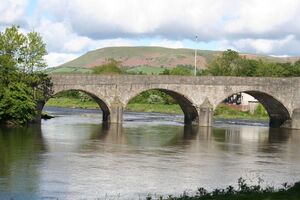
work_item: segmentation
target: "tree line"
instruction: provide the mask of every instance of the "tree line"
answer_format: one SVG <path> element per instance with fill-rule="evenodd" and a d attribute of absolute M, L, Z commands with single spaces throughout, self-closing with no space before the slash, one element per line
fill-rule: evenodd
<path fill-rule="evenodd" d="M 260 59 L 257 60 L 253 59 L 249 59 L 244 56 L 239 55 L 239 53 L 230 49 L 222 53 L 222 55 L 216 58 L 208 65 L 207 69 L 200 71 L 199 75 L 225 76 L 230 76 L 253 77 L 296 77 L 300 76 L 300 59 L 294 63 L 286 62 L 280 63 L 282 62 L 272 62 Z"/>
<path fill-rule="evenodd" d="M 241 56 L 238 52 L 228 49 L 228 50 L 223 52 L 220 56 L 215 57 L 208 65 L 206 69 L 197 70 L 197 76 L 229 76 L 252 77 L 296 77 L 300 76 L 300 60 L 293 63 L 289 62 L 272 62 L 265 59 L 250 59 L 245 56 Z M 139 75 L 143 73 L 128 73 L 120 67 L 121 63 L 113 59 L 108 59 L 108 62 L 105 64 L 94 68 L 92 73 L 97 74 L 134 74 Z M 190 66 L 179 65 L 173 68 L 165 69 L 160 75 L 172 75 L 193 76 L 193 68 L 194 67 Z"/>

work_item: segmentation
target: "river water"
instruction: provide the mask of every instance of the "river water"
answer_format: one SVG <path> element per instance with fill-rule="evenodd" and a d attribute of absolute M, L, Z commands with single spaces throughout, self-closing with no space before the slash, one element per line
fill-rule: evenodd
<path fill-rule="evenodd" d="M 57 118 L 43 121 L 40 126 L 31 126 L 24 128 L 0 128 L 0 199 L 87 199 L 143 199 L 149 194 L 154 195 L 180 195 L 184 191 L 192 193 L 199 187 L 204 187 L 209 190 L 236 184 L 239 177 L 243 177 L 251 184 L 269 185 L 278 187 L 285 182 L 293 183 L 300 180 L 300 131 L 285 129 L 269 129 L 266 122 L 226 121 L 216 121 L 214 127 L 210 128 L 187 127 L 182 124 L 183 116 L 148 113 L 126 113 L 124 125 L 113 125 L 101 124 L 101 115 L 98 111 L 92 110 L 46 108 L 46 110 Z"/>

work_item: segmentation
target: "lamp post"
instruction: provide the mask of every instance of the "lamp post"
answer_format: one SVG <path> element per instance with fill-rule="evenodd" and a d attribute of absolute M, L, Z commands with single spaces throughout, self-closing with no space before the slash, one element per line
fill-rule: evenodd
<path fill-rule="evenodd" d="M 197 73 L 197 43 L 198 37 L 196 34 L 195 39 L 196 43 L 195 50 L 195 59 L 194 68 L 195 66 L 194 70 L 194 74 L 196 77 Z"/>

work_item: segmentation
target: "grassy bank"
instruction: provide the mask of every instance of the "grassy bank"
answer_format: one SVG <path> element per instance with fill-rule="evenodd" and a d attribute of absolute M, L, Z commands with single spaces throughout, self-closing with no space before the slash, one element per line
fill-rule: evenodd
<path fill-rule="evenodd" d="M 214 111 L 214 117 L 224 119 L 236 119 L 263 120 L 267 120 L 268 116 L 264 113 L 257 112 L 253 114 L 231 108 L 225 105 L 221 105 Z M 173 114 L 182 114 L 182 110 L 178 104 L 157 104 L 137 103 L 129 103 L 126 109 L 127 111 L 146 112 L 172 113 Z M 72 108 L 85 108 L 89 109 L 100 108 L 96 102 L 88 100 L 86 102 L 76 98 L 61 97 L 59 98 L 53 98 L 48 101 L 46 105 L 49 106 L 61 107 Z"/>
<path fill-rule="evenodd" d="M 228 119 L 240 119 L 259 120 L 267 120 L 269 119 L 268 114 L 264 111 L 260 111 L 260 108 L 258 108 L 252 115 L 251 113 L 247 111 L 243 111 L 235 109 L 232 108 L 225 105 L 221 105 L 217 107 L 217 108 L 214 112 L 214 116 L 215 118 Z"/>
<path fill-rule="evenodd" d="M 46 106 L 62 107 L 69 108 L 77 108 L 92 109 L 99 108 L 99 107 L 97 103 L 93 101 L 81 101 L 80 99 L 74 98 L 62 97 L 58 97 L 60 98 L 52 98 L 47 102 Z"/>

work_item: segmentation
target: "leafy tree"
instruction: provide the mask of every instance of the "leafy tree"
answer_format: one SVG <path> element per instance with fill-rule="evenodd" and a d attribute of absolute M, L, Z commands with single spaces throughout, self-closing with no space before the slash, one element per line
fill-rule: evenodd
<path fill-rule="evenodd" d="M 260 61 L 257 68 L 256 72 L 256 76 L 263 77 L 274 77 L 287 76 L 288 71 L 284 68 L 281 64 L 268 62 Z"/>
<path fill-rule="evenodd" d="M 47 55 L 46 46 L 41 37 L 37 32 L 29 32 L 27 35 L 25 43 L 25 47 L 23 50 L 23 59 L 22 57 L 23 65 L 23 72 L 31 73 L 36 69 L 42 68 L 46 67 L 46 63 L 43 57 Z"/>
<path fill-rule="evenodd" d="M 36 32 L 30 32 L 26 35 L 19 32 L 19 27 L 15 26 L 11 26 L 13 27 L 7 28 L 4 32 L 0 32 L 0 55 L 10 56 L 16 64 L 16 66 L 21 72 L 26 73 L 32 73 L 36 69 L 46 67 L 46 63 L 45 62 L 44 57 L 47 53 L 45 44 L 42 40 L 41 36 Z"/>
<path fill-rule="evenodd" d="M 228 76 L 246 76 L 251 77 L 255 76 L 262 77 L 281 77 L 300 76 L 300 60 L 293 64 L 289 63 L 278 63 L 261 60 L 248 59 L 239 55 L 238 53 L 232 50 L 227 50 L 219 57 L 218 57 L 209 64 L 207 69 L 200 72 L 200 75 Z"/>
<path fill-rule="evenodd" d="M 170 70 L 168 69 L 164 69 L 164 71 L 160 74 L 163 75 L 170 75 Z"/>
<path fill-rule="evenodd" d="M 297 60 L 291 68 L 291 74 L 294 76 L 300 76 L 300 60 L 298 60 L 298 62 Z"/>
<path fill-rule="evenodd" d="M 233 65 L 235 65 L 235 62 L 239 57 L 238 53 L 230 49 L 222 53 L 222 55 L 211 62 L 208 67 L 207 72 L 203 72 L 203 73 L 210 74 L 216 76 L 230 76 L 232 75 Z"/>
<path fill-rule="evenodd" d="M 117 61 L 113 59 L 109 59 L 108 62 L 108 63 L 98 66 L 94 67 L 93 69 L 93 73 L 96 74 L 121 74 L 122 72 L 122 70 L 118 67 L 120 66 L 120 62 Z"/>
<path fill-rule="evenodd" d="M 177 75 L 188 76 L 192 75 L 192 74 L 191 70 L 188 69 L 184 67 L 180 66 L 176 66 L 176 67 L 171 69 L 169 73 L 171 75 Z"/>
<path fill-rule="evenodd" d="M 14 26 L 7 28 L 4 32 L 0 32 L 0 123 L 8 123 L 6 122 L 21 124 L 29 122 L 36 116 L 37 112 L 36 112 L 38 105 L 42 105 L 52 94 L 52 85 L 50 79 L 46 74 L 40 73 L 35 71 L 38 67 L 42 67 L 46 66 L 43 56 L 46 55 L 45 45 L 37 32 L 31 32 L 26 35 L 19 32 L 19 27 Z"/>
<path fill-rule="evenodd" d="M 256 72 L 258 65 L 259 62 L 255 60 L 243 58 L 240 58 L 236 60 L 236 64 L 234 69 L 232 70 L 232 74 L 230 75 L 237 76 L 247 76 L 251 77 L 256 75 Z"/>
<path fill-rule="evenodd" d="M 3 121 L 12 123 L 21 124 L 25 123 L 33 119 L 36 113 L 36 104 L 33 98 L 32 97 L 32 90 L 26 84 L 18 82 L 14 82 L 8 85 L 8 87 L 4 88 L 3 92 L 0 96 L 0 122 Z"/>

